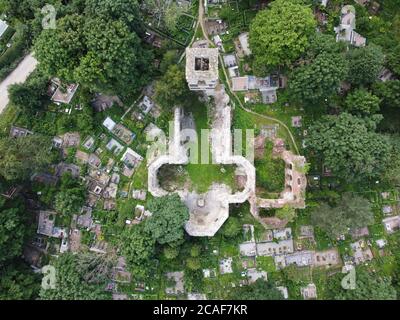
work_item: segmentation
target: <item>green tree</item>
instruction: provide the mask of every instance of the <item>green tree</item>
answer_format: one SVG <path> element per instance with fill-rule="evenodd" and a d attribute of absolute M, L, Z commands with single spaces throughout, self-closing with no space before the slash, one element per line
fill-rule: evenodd
<path fill-rule="evenodd" d="M 366 86 L 376 82 L 378 76 L 384 64 L 384 55 L 381 48 L 372 44 L 365 47 L 359 48 L 355 48 L 349 51 L 348 56 L 349 64 L 349 68 L 348 79 L 351 84 L 356 85 L 362 85 Z"/>
<path fill-rule="evenodd" d="M 155 90 L 155 101 L 165 108 L 169 108 L 171 109 L 176 105 L 183 102 L 185 98 L 188 94 L 188 90 L 183 70 L 181 69 L 175 64 L 170 66 L 167 71 L 161 79 L 156 83 Z"/>
<path fill-rule="evenodd" d="M 271 281 L 266 281 L 262 279 L 258 279 L 256 282 L 250 285 L 238 288 L 231 293 L 230 299 L 237 300 L 282 300 L 283 296 L 281 292 L 277 289 Z"/>
<path fill-rule="evenodd" d="M 59 117 L 58 118 L 56 122 L 57 132 L 57 133 L 62 134 L 66 133 L 67 132 L 74 131 L 76 127 L 76 120 L 74 117 L 70 117 L 69 115 L 64 114 Z"/>
<path fill-rule="evenodd" d="M 323 53 L 335 54 L 344 53 L 347 48 L 346 44 L 343 42 L 336 42 L 335 38 L 328 34 L 320 33 L 316 33 L 310 37 L 309 46 L 306 53 L 308 58 L 312 59 L 319 55 Z"/>
<path fill-rule="evenodd" d="M 0 138 L 0 174 L 7 180 L 12 180 L 25 179 L 34 173 L 44 168 L 57 159 L 56 153 L 50 149 L 51 143 L 51 139 L 52 138 L 38 135 L 29 135 L 29 136 L 16 139 L 12 138 Z"/>
<path fill-rule="evenodd" d="M 78 257 L 70 253 L 59 255 L 59 258 L 54 261 L 53 265 L 56 270 L 56 288 L 46 290 L 42 288 L 40 292 L 40 298 L 43 300 L 99 300 L 110 299 L 110 296 L 104 290 L 104 284 L 101 286 L 88 284 L 83 278 L 79 268 Z"/>
<path fill-rule="evenodd" d="M 33 19 L 36 8 L 42 8 L 47 2 L 43 0 L 1 0 L 0 5 L 1 3 L 2 12 L 6 13 L 10 17 L 17 18 L 23 21 L 27 21 Z M 52 2 L 51 0 L 48 2 Z"/>
<path fill-rule="evenodd" d="M 154 245 L 155 243 L 151 235 L 144 230 L 144 224 L 140 224 L 132 227 L 125 228 L 118 238 L 118 244 L 122 254 L 124 256 L 129 267 L 136 278 L 142 278 L 148 275 L 148 269 L 147 267 L 153 255 L 155 250 Z"/>
<path fill-rule="evenodd" d="M 117 262 L 116 255 L 112 252 L 108 252 L 105 254 L 100 255 L 89 252 L 83 252 L 75 255 L 77 263 L 77 269 L 85 282 L 91 284 L 103 284 L 107 282 L 112 277 L 113 269 Z"/>
<path fill-rule="evenodd" d="M 132 31 L 138 32 L 142 30 L 142 22 L 140 18 L 139 7 L 137 0 L 85 0 L 85 12 L 86 16 L 93 17 L 100 17 L 106 21 L 111 20 L 120 20 L 129 26 Z"/>
<path fill-rule="evenodd" d="M 184 13 L 185 9 L 183 5 L 178 5 L 177 3 L 168 1 L 160 0 L 142 0 L 141 3 L 141 7 L 147 14 L 153 18 L 153 20 L 158 28 L 164 27 L 171 32 L 176 31 L 177 24 L 179 17 Z"/>
<path fill-rule="evenodd" d="M 194 244 L 190 249 L 190 256 L 193 257 L 199 257 L 201 253 L 201 246 L 197 244 Z"/>
<path fill-rule="evenodd" d="M 351 93 L 346 97 L 345 104 L 345 110 L 353 114 L 360 115 L 366 115 L 373 114 L 379 111 L 381 99 L 374 95 L 365 89 L 361 88 L 363 89 L 358 89 Z"/>
<path fill-rule="evenodd" d="M 297 215 L 296 214 L 296 210 L 292 207 L 288 205 L 286 205 L 282 208 L 277 210 L 276 213 L 276 217 L 280 219 L 285 220 L 289 222 L 293 222 Z"/>
<path fill-rule="evenodd" d="M 184 12 L 184 7 L 174 2 L 172 2 L 165 12 L 164 20 L 166 28 L 171 32 L 173 32 L 177 31 L 177 27 L 179 18 Z"/>
<path fill-rule="evenodd" d="M 179 57 L 178 55 L 178 51 L 176 50 L 168 50 L 163 56 L 162 60 L 160 64 L 160 72 L 163 74 L 165 74 L 169 68 L 171 66 L 177 63 Z"/>
<path fill-rule="evenodd" d="M 92 107 L 86 105 L 85 107 L 84 105 L 82 112 L 78 114 L 77 118 L 76 119 L 76 126 L 79 132 L 88 134 L 89 135 L 94 129 L 94 117 L 93 108 L 90 108 Z"/>
<path fill-rule="evenodd" d="M 72 214 L 79 213 L 80 209 L 81 209 L 85 202 L 85 190 L 81 187 L 77 187 L 61 191 L 56 195 L 55 200 L 55 209 L 60 213 L 64 215 L 72 216 Z"/>
<path fill-rule="evenodd" d="M 197 257 L 190 257 L 186 259 L 186 265 L 188 269 L 193 270 L 199 270 L 201 267 L 201 263 L 199 258 Z"/>
<path fill-rule="evenodd" d="M 30 77 L 28 81 L 22 84 L 15 84 L 9 87 L 9 93 L 10 103 L 19 108 L 23 112 L 30 116 L 34 116 L 37 111 L 42 111 L 46 100 L 48 99 L 47 94 L 47 85 L 48 81 L 47 77 L 40 76 L 38 77 Z"/>
<path fill-rule="evenodd" d="M 49 76 L 57 76 L 62 79 L 68 81 L 74 81 L 73 71 L 79 66 L 81 58 L 86 54 L 87 50 L 85 43 L 85 38 L 83 33 L 85 20 L 83 16 L 75 14 L 63 17 L 57 21 L 57 29 L 44 29 L 36 40 L 34 47 L 35 57 L 40 61 L 41 69 Z"/>
<path fill-rule="evenodd" d="M 392 281 L 391 277 L 383 276 L 376 273 L 373 273 L 363 268 L 356 268 L 356 288 L 353 290 L 345 290 L 339 286 L 337 286 L 338 290 L 333 292 L 335 294 L 334 298 L 338 300 L 397 300 L 397 294 L 395 289 L 392 285 Z"/>
<path fill-rule="evenodd" d="M 147 205 L 148 210 L 154 214 L 145 221 L 145 231 L 152 235 L 153 239 L 157 241 L 160 244 L 171 244 L 176 241 L 182 239 L 184 235 L 184 230 L 183 228 L 185 224 L 189 219 L 189 212 L 187 207 L 181 201 L 178 195 L 174 194 L 158 198 L 151 199 Z"/>
<path fill-rule="evenodd" d="M 393 49 L 387 57 L 388 63 L 388 67 L 398 76 L 400 76 L 400 45 L 399 45 Z"/>
<path fill-rule="evenodd" d="M 168 245 L 169 246 L 164 247 L 163 251 L 164 257 L 168 260 L 172 260 L 179 256 L 179 249 L 176 247 L 172 247 Z"/>
<path fill-rule="evenodd" d="M 70 173 L 64 173 L 62 177 L 61 176 L 60 191 L 56 194 L 54 203 L 57 211 L 64 215 L 72 216 L 72 214 L 78 213 L 84 204 L 85 200 L 86 193 L 86 189 L 77 179 L 73 178 Z"/>
<path fill-rule="evenodd" d="M 114 92 L 125 95 L 131 90 L 135 90 L 147 81 L 146 70 L 150 62 L 141 48 L 139 37 L 129 29 L 125 23 L 119 20 L 115 21 L 108 21 L 97 18 L 86 21 L 84 30 L 85 34 L 85 44 L 87 48 L 87 54 L 81 59 L 79 67 L 75 71 L 74 75 L 76 80 L 95 90 L 104 90 Z"/>
<path fill-rule="evenodd" d="M 323 203 L 312 211 L 311 218 L 312 223 L 326 232 L 331 237 L 335 238 L 343 234 L 347 234 L 350 229 L 355 229 L 364 227 L 370 225 L 374 222 L 374 216 L 371 203 L 367 200 L 359 196 L 348 194 L 344 194 L 336 206 L 331 206 L 327 203 Z"/>
<path fill-rule="evenodd" d="M 25 235 L 27 230 L 25 225 L 26 219 L 23 208 L 20 204 L 16 205 L 8 204 L 5 199 L 0 197 L 0 267 L 7 261 L 19 256 L 22 254 L 22 249 Z"/>
<path fill-rule="evenodd" d="M 391 148 L 390 156 L 389 158 L 388 165 L 382 176 L 383 180 L 387 182 L 391 185 L 400 186 L 400 157 L 398 156 L 400 153 L 400 137 L 397 135 L 392 135 L 394 136 L 389 136 Z"/>
<path fill-rule="evenodd" d="M 204 278 L 203 273 L 201 269 L 196 270 L 192 270 L 188 269 L 184 270 L 184 285 L 186 292 L 203 292 L 204 288 L 204 284 L 203 280 Z"/>
<path fill-rule="evenodd" d="M 224 224 L 222 228 L 222 233 L 225 237 L 229 238 L 233 238 L 239 235 L 242 229 L 242 226 L 238 218 L 232 216 L 228 218 L 228 219 Z"/>
<path fill-rule="evenodd" d="M 295 0 L 276 0 L 270 4 L 269 8 L 261 11 L 257 15 L 250 25 L 249 40 L 250 47 L 255 57 L 255 69 L 261 72 L 267 67 L 275 67 L 281 65 L 289 65 L 304 53 L 308 45 L 309 37 L 315 32 L 316 22 L 311 8 L 302 4 Z"/>
<path fill-rule="evenodd" d="M 40 63 L 42 68 L 48 76 L 57 76 L 66 81 L 78 82 L 92 90 L 115 93 L 124 96 L 128 95 L 147 82 L 153 53 L 144 49 L 136 32 L 140 32 L 142 23 L 137 12 L 137 1 L 133 0 L 88 0 L 83 14 L 75 13 L 67 15 L 59 19 L 55 30 L 43 30 L 36 40 L 34 47 L 35 54 Z"/>
<path fill-rule="evenodd" d="M 21 263 L 13 264 L 6 267 L 0 269 L 0 300 L 32 300 L 37 298 L 39 293 L 40 285 L 40 277 L 32 272 L 30 268 Z"/>
<path fill-rule="evenodd" d="M 343 113 L 338 116 L 325 116 L 309 128 L 309 134 L 306 140 L 306 144 L 311 151 L 322 157 L 324 164 L 332 170 L 335 175 L 348 181 L 355 181 L 379 176 L 386 167 L 390 149 L 387 139 L 382 135 L 375 132 L 376 126 L 381 117 L 374 116 L 370 119 L 364 119 L 353 116 L 347 113 Z"/>
<path fill-rule="evenodd" d="M 375 95 L 382 99 L 382 105 L 388 108 L 400 108 L 400 80 L 391 80 L 389 81 L 376 83 L 373 87 L 373 91 Z"/>
<path fill-rule="evenodd" d="M 331 53 L 320 53 L 312 63 L 298 68 L 294 70 L 289 86 L 291 93 L 296 100 L 306 103 L 309 102 L 316 103 L 328 98 L 337 93 L 341 83 L 346 78 L 348 71 L 348 64 L 341 54 Z"/>

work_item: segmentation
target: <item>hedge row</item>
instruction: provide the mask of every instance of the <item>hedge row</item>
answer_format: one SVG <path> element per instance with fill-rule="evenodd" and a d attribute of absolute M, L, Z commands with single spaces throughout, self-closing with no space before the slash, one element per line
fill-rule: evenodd
<path fill-rule="evenodd" d="M 29 33 L 27 27 L 23 25 L 19 27 L 14 35 L 11 40 L 12 46 L 5 51 L 0 57 L 0 71 L 4 68 L 9 68 L 15 61 L 20 59 L 24 55 L 29 43 Z"/>
<path fill-rule="evenodd" d="M 10 26 L 6 29 L 6 30 L 2 36 L 0 40 L 0 43 L 6 45 L 14 34 L 15 34 L 16 30 Z"/>

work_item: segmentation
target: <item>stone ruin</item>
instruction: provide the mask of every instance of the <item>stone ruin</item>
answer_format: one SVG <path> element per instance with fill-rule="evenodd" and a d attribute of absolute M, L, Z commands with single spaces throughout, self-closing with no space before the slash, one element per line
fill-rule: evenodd
<path fill-rule="evenodd" d="M 259 208 L 282 208 L 287 205 L 296 208 L 305 208 L 305 191 L 307 182 L 304 168 L 306 161 L 304 157 L 296 155 L 286 149 L 283 140 L 274 138 L 274 156 L 282 158 L 286 164 L 285 171 L 285 187 L 278 199 L 264 199 L 256 196 L 256 171 L 252 162 L 240 155 L 235 155 L 232 151 L 233 140 L 231 130 L 232 109 L 229 103 L 229 97 L 222 85 L 217 85 L 218 77 L 218 49 L 187 48 L 186 75 L 189 86 L 192 90 L 201 90 L 208 95 L 213 95 L 215 104 L 212 117 L 212 128 L 210 136 L 211 148 L 214 163 L 224 165 L 236 165 L 240 175 L 245 176 L 242 180 L 243 190 L 232 194 L 230 188 L 223 184 L 214 183 L 206 194 L 199 194 L 185 190 L 175 191 L 190 210 L 190 218 L 184 227 L 190 236 L 213 236 L 222 226 L 229 216 L 229 205 L 242 203 L 249 201 L 252 215 L 262 224 L 266 227 L 268 226 L 259 215 Z M 168 148 L 148 161 L 148 190 L 154 197 L 168 196 L 169 192 L 160 187 L 157 174 L 162 165 L 187 165 L 190 161 L 187 148 L 184 142 L 188 139 L 182 132 L 183 112 L 182 108 L 175 108 L 174 113 L 174 120 L 171 135 L 168 142 Z M 192 86 L 197 81 L 206 81 L 203 86 Z"/>

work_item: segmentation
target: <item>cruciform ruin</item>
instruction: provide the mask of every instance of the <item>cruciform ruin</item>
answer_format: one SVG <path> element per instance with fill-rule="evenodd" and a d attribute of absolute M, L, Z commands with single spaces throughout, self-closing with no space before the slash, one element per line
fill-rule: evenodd
<path fill-rule="evenodd" d="M 306 179 L 302 169 L 305 164 L 305 158 L 294 154 L 286 150 L 279 139 L 275 140 L 274 153 L 285 161 L 286 165 L 285 174 L 285 188 L 279 199 L 261 199 L 256 196 L 256 171 L 253 163 L 243 156 L 233 154 L 232 149 L 233 142 L 231 129 L 232 109 L 229 104 L 230 100 L 223 85 L 218 84 L 218 49 L 204 48 L 186 48 L 186 77 L 190 90 L 201 91 L 214 97 L 214 104 L 212 119 L 212 128 L 210 136 L 211 150 L 215 164 L 230 165 L 235 165 L 245 178 L 245 184 L 243 190 L 232 194 L 230 188 L 223 184 L 214 183 L 206 193 L 200 194 L 186 190 L 176 191 L 189 209 L 190 217 L 184 228 L 190 236 L 213 236 L 222 226 L 229 216 L 229 205 L 249 201 L 252 215 L 261 223 L 267 226 L 258 213 L 259 208 L 281 208 L 287 205 L 297 208 L 305 208 L 304 196 L 306 185 Z M 189 163 L 189 157 L 187 148 L 184 143 L 185 138 L 182 134 L 182 124 L 183 112 L 182 108 L 175 108 L 174 113 L 173 131 L 169 138 L 168 145 L 168 151 L 157 156 L 148 162 L 148 190 L 154 197 L 168 196 L 169 192 L 160 187 L 157 174 L 162 165 L 185 165 Z"/>

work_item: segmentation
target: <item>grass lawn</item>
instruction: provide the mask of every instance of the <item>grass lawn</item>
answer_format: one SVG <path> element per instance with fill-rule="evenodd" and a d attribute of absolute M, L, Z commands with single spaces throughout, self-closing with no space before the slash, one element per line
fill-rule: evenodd
<path fill-rule="evenodd" d="M 263 118 L 262 118 L 257 115 L 249 113 L 238 107 L 234 110 L 233 125 L 235 129 L 254 129 L 256 136 L 264 126 L 273 126 L 277 125 L 277 122 Z M 295 150 L 295 149 L 290 138 L 287 130 L 281 126 L 278 126 L 277 135 L 278 137 L 283 139 L 288 145 L 289 150 Z"/>
<path fill-rule="evenodd" d="M 370 236 L 373 240 L 377 240 L 380 239 L 385 238 L 385 234 L 383 224 L 381 223 L 377 223 L 379 224 L 375 224 L 368 227 L 369 228 Z"/>
<path fill-rule="evenodd" d="M 213 183 L 223 183 L 231 187 L 235 192 L 235 166 L 223 166 L 215 164 L 196 164 L 190 163 L 185 167 L 191 188 L 196 191 L 202 193 L 206 192 Z M 209 105 L 199 100 L 197 95 L 191 95 L 184 107 L 185 113 L 191 113 L 194 119 L 199 143 L 199 162 L 201 162 L 201 130 L 210 128 L 208 113 Z M 178 183 L 179 187 L 181 187 L 182 181 L 177 177 L 175 178 Z M 212 158 L 210 153 L 209 158 L 209 162 L 211 162 Z"/>
<path fill-rule="evenodd" d="M 234 191 L 235 187 L 235 166 L 225 166 L 208 164 L 188 164 L 186 168 L 192 184 L 193 189 L 201 193 L 207 192 L 207 191 L 213 183 L 222 183 L 230 186 Z"/>
<path fill-rule="evenodd" d="M 139 166 L 136 170 L 133 177 L 133 181 L 132 188 L 135 189 L 143 189 L 147 190 L 147 180 L 148 172 L 147 167 L 145 159 Z"/>
<path fill-rule="evenodd" d="M 375 259 L 372 260 L 371 263 L 374 268 L 374 269 L 379 270 L 379 273 L 381 273 L 387 276 L 390 276 L 397 270 L 398 266 L 396 263 L 396 260 L 394 256 L 385 256 L 383 257 L 379 257 Z"/>
<path fill-rule="evenodd" d="M 8 136 L 11 125 L 14 123 L 18 115 L 18 111 L 17 108 L 9 104 L 4 110 L 0 117 L 0 135 Z"/>
<path fill-rule="evenodd" d="M 332 269 L 314 268 L 312 271 L 312 279 L 313 283 L 315 283 L 317 287 L 317 291 L 318 299 L 321 300 L 328 299 L 330 298 L 329 293 L 329 288 L 328 283 L 333 275 L 337 273 L 341 273 L 341 268 L 336 269 Z"/>
<path fill-rule="evenodd" d="M 273 142 L 267 140 L 263 158 L 255 161 L 256 171 L 256 187 L 261 188 L 268 193 L 273 193 L 280 192 L 284 189 L 285 181 L 285 162 L 281 159 L 276 159 L 272 157 Z M 264 196 L 261 193 L 260 196 Z"/>
<path fill-rule="evenodd" d="M 220 257 L 235 257 L 239 255 L 239 249 L 237 244 L 235 243 L 231 243 L 224 241 L 222 241 L 219 248 L 220 251 L 219 252 Z"/>
<path fill-rule="evenodd" d="M 333 245 L 332 240 L 324 233 L 316 228 L 315 229 L 315 238 L 317 245 L 317 250 L 325 250 L 331 248 Z"/>
<path fill-rule="evenodd" d="M 257 263 L 257 267 L 260 268 L 268 273 L 272 272 L 276 272 L 276 269 L 274 260 L 272 257 L 264 256 L 258 256 L 256 259 Z"/>

